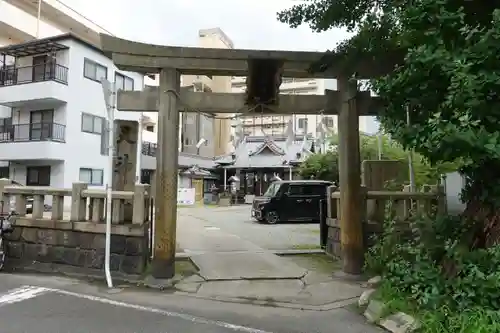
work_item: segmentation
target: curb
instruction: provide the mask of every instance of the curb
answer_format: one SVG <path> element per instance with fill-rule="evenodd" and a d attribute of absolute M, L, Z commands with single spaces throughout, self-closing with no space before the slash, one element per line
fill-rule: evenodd
<path fill-rule="evenodd" d="M 297 303 L 268 301 L 262 300 L 250 300 L 246 298 L 217 296 L 204 296 L 186 292 L 176 291 L 175 294 L 182 296 L 200 299 L 217 301 L 227 303 L 232 303 L 253 305 L 280 308 L 314 311 L 328 311 L 346 307 L 356 303 L 359 297 L 355 297 L 343 300 L 336 301 L 319 305 L 312 305 Z"/>
<path fill-rule="evenodd" d="M 276 255 L 283 256 L 292 255 L 311 254 L 323 254 L 327 255 L 323 249 L 291 249 L 289 250 L 272 250 L 268 251 Z"/>

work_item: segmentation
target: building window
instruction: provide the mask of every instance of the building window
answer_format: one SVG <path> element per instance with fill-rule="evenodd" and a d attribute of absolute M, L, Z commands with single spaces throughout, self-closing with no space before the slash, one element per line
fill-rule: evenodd
<path fill-rule="evenodd" d="M 326 127 L 327 128 L 333 128 L 334 126 L 334 121 L 332 117 L 324 117 L 322 121 L 323 121 L 323 123 Z"/>
<path fill-rule="evenodd" d="M 102 117 L 97 116 L 85 113 L 82 113 L 82 120 L 81 131 L 84 132 L 90 133 L 97 134 L 101 135 L 103 132 L 103 128 L 104 118 Z"/>
<path fill-rule="evenodd" d="M 301 129 L 307 129 L 307 120 L 309 119 L 305 118 L 302 118 L 298 119 L 298 128 Z"/>
<path fill-rule="evenodd" d="M 154 125 L 149 125 L 145 127 L 146 131 L 153 132 L 154 132 Z"/>
<path fill-rule="evenodd" d="M 0 178 L 8 178 L 6 179 L 10 178 L 9 167 L 7 166 L 5 167 L 0 167 Z"/>
<path fill-rule="evenodd" d="M 107 76 L 108 68 L 96 62 L 86 58 L 84 60 L 84 77 L 97 82 L 101 82 L 102 79 L 107 79 L 108 75 Z"/>
<path fill-rule="evenodd" d="M 115 80 L 116 88 L 119 89 L 126 91 L 133 91 L 134 89 L 134 80 L 131 78 L 122 74 L 121 73 L 115 72 Z"/>
<path fill-rule="evenodd" d="M 50 186 L 50 182 L 51 168 L 50 166 L 39 166 L 35 167 L 26 167 L 26 186 Z"/>
<path fill-rule="evenodd" d="M 8 132 L 12 130 L 12 118 L 3 118 L 1 119 L 0 120 L 0 133 L 3 133 Z"/>
<path fill-rule="evenodd" d="M 88 183 L 90 185 L 94 185 L 98 186 L 103 185 L 103 181 L 104 173 L 103 169 L 102 169 L 80 168 L 79 173 L 79 180 L 82 182 Z"/>

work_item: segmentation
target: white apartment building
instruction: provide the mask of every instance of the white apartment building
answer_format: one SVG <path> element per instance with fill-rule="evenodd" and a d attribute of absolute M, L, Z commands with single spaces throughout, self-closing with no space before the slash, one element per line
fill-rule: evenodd
<path fill-rule="evenodd" d="M 107 138 L 105 131 L 106 107 L 100 82 L 101 78 L 116 82 L 118 88 L 126 90 L 142 90 L 144 83 L 142 74 L 119 71 L 107 57 L 98 48 L 71 34 L 65 34 L 2 47 L 0 49 L 0 104 L 2 108 L 0 116 L 0 160 L 8 164 L 8 177 L 22 184 L 61 187 L 70 187 L 74 181 L 84 181 L 93 186 L 102 186 L 109 170 L 107 154 Z M 136 113 L 116 111 L 115 115 L 116 119 L 137 121 L 140 115 Z"/>
<path fill-rule="evenodd" d="M 284 135 L 290 121 L 292 120 L 294 130 L 296 134 L 308 134 L 314 137 L 318 137 L 317 128 L 322 121 L 327 129 L 334 131 L 337 127 L 337 119 L 333 116 L 324 116 L 320 114 L 321 110 L 318 110 L 318 115 L 274 115 L 241 117 L 244 133 L 247 135 Z M 308 94 L 323 95 L 325 89 L 336 90 L 336 80 L 310 79 L 283 78 L 280 88 L 280 93 L 285 94 Z M 234 77 L 232 80 L 232 91 L 236 93 L 245 93 L 246 85 L 244 77 Z"/>
<path fill-rule="evenodd" d="M 244 133 L 247 135 L 284 135 L 290 120 L 292 120 L 293 127 L 296 134 L 305 134 L 316 138 L 321 135 L 318 131 L 320 123 L 323 123 L 323 127 L 330 132 L 337 132 L 337 116 L 322 115 L 318 109 L 318 115 L 279 115 L 253 116 L 241 117 Z M 334 79 L 319 79 L 283 78 L 280 88 L 280 93 L 285 94 L 305 94 L 324 95 L 325 89 L 332 90 L 337 90 L 337 81 Z M 375 133 L 379 130 L 375 117 L 363 117 L 360 117 L 360 131 L 368 133 Z M 234 77 L 232 80 L 232 91 L 236 93 L 245 93 L 246 85 L 244 77 Z M 233 122 L 233 128 L 234 128 L 237 122 Z"/>

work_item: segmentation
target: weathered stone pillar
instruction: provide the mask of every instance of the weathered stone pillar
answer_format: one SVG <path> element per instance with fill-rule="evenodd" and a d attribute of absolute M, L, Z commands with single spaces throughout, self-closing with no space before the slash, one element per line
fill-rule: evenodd
<path fill-rule="evenodd" d="M 338 124 L 339 138 L 338 152 L 339 156 L 339 176 L 340 198 L 340 214 L 341 242 L 343 265 L 343 272 L 350 274 L 361 274 L 364 261 L 364 256 L 362 222 L 363 215 L 360 208 L 361 200 L 361 176 L 359 140 L 359 118 L 356 106 L 357 84 L 357 80 L 350 80 L 346 78 L 342 78 L 338 80 L 338 86 L 341 96 L 341 104 L 339 108 Z"/>
<path fill-rule="evenodd" d="M 158 141 L 156 179 L 155 236 L 155 245 L 152 266 L 152 275 L 156 278 L 170 278 L 174 276 L 175 272 L 176 233 L 177 201 L 178 170 L 179 124 L 180 117 L 177 107 L 177 100 L 180 89 L 180 73 L 176 69 L 164 68 L 160 72 L 158 127 Z"/>
<path fill-rule="evenodd" d="M 115 138 L 116 150 L 116 156 L 121 158 L 123 164 L 119 166 L 113 176 L 113 190 L 122 191 L 134 191 L 134 187 L 136 182 L 137 152 L 139 126 L 137 121 L 115 120 L 116 128 Z M 126 201 L 123 210 L 123 217 L 125 221 L 132 221 L 132 201 Z"/>
<path fill-rule="evenodd" d="M 71 221 L 75 221 L 76 222 L 81 221 L 85 221 L 86 215 L 86 198 L 82 196 L 82 191 L 87 190 L 87 183 L 77 182 L 72 185 L 71 209 L 71 213 L 70 217 Z"/>

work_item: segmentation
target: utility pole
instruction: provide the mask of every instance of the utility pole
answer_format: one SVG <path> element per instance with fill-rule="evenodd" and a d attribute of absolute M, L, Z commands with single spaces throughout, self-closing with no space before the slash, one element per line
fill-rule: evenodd
<path fill-rule="evenodd" d="M 176 231 L 177 207 L 178 165 L 179 129 L 179 112 L 177 106 L 177 100 L 180 89 L 180 73 L 174 68 L 165 68 L 160 71 L 159 101 L 158 128 L 157 173 L 155 203 L 155 220 L 154 229 L 155 233 L 154 254 L 152 264 L 152 274 L 154 278 L 165 279 L 172 278 L 175 274 Z"/>

